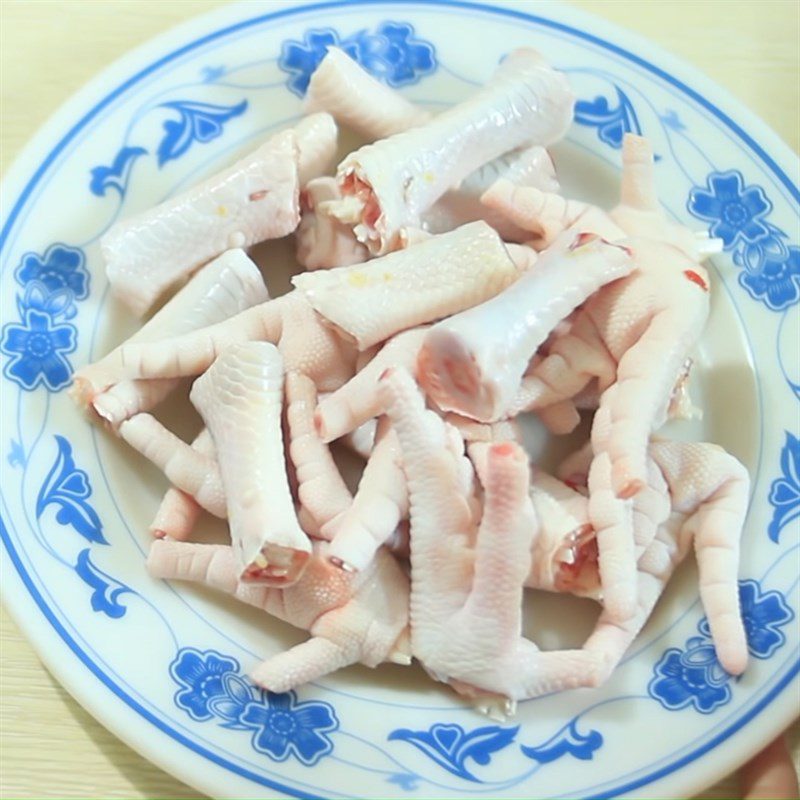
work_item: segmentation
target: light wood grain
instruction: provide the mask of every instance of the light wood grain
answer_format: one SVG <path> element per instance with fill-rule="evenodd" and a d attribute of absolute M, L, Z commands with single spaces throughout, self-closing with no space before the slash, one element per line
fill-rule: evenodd
<path fill-rule="evenodd" d="M 89 716 L 49 675 L 4 610 L 0 616 L 0 798 L 90 797 L 95 798 L 192 798 L 198 794 L 142 759 Z M 217 0 L 0 0 L 0 169 L 4 172 L 28 139 L 63 101 L 115 58 L 173 24 L 221 5 Z M 800 3 L 795 0 L 740 2 L 736 0 L 681 0 L 669 2 L 579 0 L 576 5 L 647 36 L 673 54 L 682 57 L 730 91 L 767 122 L 796 152 L 800 147 L 800 71 L 798 49 Z M 702 798 L 729 798 L 738 796 L 733 777 L 710 789 Z M 800 759 L 800 725 L 795 724 L 789 739 L 796 762 Z"/>

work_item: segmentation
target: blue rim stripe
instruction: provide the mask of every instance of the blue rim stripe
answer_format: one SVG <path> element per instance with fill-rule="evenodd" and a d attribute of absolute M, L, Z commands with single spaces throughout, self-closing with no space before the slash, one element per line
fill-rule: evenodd
<path fill-rule="evenodd" d="M 671 84 L 730 128 L 768 167 L 796 201 L 800 203 L 800 190 L 758 143 L 727 115 L 689 86 L 638 56 L 619 46 L 566 24 L 524 12 L 460 0 L 331 0 L 264 14 L 210 33 L 162 57 L 125 81 L 100 101 L 76 123 L 54 147 L 29 180 L 11 211 L 0 234 L 0 252 L 5 246 L 9 235 L 22 209 L 33 191 L 55 159 L 90 120 L 140 80 L 172 61 L 210 42 L 246 28 L 282 18 L 349 6 L 436 6 L 478 11 L 495 16 L 502 16 L 555 29 L 591 43 L 618 55 Z M 23 565 L 0 515 L 0 536 L 21 579 L 44 616 L 68 646 L 96 677 L 130 707 L 162 731 L 201 756 L 254 782 L 283 792 L 292 797 L 317 798 L 265 778 L 231 763 L 198 745 L 157 718 L 110 680 L 75 642 L 57 619 L 31 580 Z M 652 773 L 619 786 L 597 797 L 609 797 L 628 792 L 666 776 L 695 760 L 727 739 L 764 709 L 800 672 L 799 659 L 769 692 L 745 714 L 695 751 Z"/>

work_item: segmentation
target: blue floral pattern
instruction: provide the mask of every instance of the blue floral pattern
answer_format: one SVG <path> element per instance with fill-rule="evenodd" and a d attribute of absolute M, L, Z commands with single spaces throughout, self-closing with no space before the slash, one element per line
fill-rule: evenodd
<path fill-rule="evenodd" d="M 786 244 L 787 234 L 766 220 L 773 207 L 760 186 L 747 186 L 740 172 L 731 169 L 726 172 L 714 172 L 707 176 L 705 188 L 696 186 L 690 192 L 687 208 L 694 216 L 709 223 L 709 234 L 722 240 L 724 249 L 731 252 L 735 264 L 743 269 L 738 278 L 740 284 L 753 299 L 763 302 L 770 310 L 781 311 L 800 301 L 800 248 Z"/>
<path fill-rule="evenodd" d="M 376 78 L 395 88 L 416 83 L 423 77 L 433 73 L 437 67 L 435 48 L 430 42 L 416 38 L 411 23 L 386 21 L 379 24 L 374 34 L 363 30 L 343 39 L 333 28 L 313 29 L 305 31 L 302 41 L 288 40 L 283 43 L 278 65 L 291 76 L 287 79 L 287 87 L 300 98 L 305 95 L 312 74 L 323 59 L 329 47 L 339 47 Z"/>
<path fill-rule="evenodd" d="M 105 196 L 110 189 L 114 189 L 122 199 L 126 192 L 133 165 L 138 158 L 149 153 L 144 147 L 130 147 L 124 146 L 118 152 L 110 166 L 99 165 L 91 170 L 90 191 L 97 196 Z"/>
<path fill-rule="evenodd" d="M 50 246 L 42 256 L 32 252 L 24 254 L 15 272 L 15 277 L 18 283 L 23 286 L 33 281 L 42 284 L 51 292 L 63 289 L 71 290 L 74 300 L 81 300 L 88 297 L 90 278 L 85 266 L 85 257 L 82 250 L 57 243 Z"/>
<path fill-rule="evenodd" d="M 258 701 L 248 703 L 239 718 L 242 723 L 254 729 L 252 740 L 253 747 L 276 761 L 285 761 L 292 755 L 307 766 L 312 766 L 333 750 L 333 744 L 327 734 L 336 730 L 339 724 L 333 709 L 329 704 L 316 701 L 298 702 L 296 693 L 292 691 L 281 694 L 268 692 Z"/>
<path fill-rule="evenodd" d="M 732 700 L 731 677 L 721 666 L 716 655 L 707 618 L 703 617 L 698 624 L 700 636 L 690 637 L 684 649 L 669 648 L 654 667 L 654 675 L 648 686 L 648 693 L 667 709 L 676 710 L 690 706 L 706 715 Z M 750 654 L 759 659 L 767 659 L 786 642 L 785 635 L 780 629 L 795 617 L 781 593 L 773 590 L 764 593 L 756 580 L 744 580 L 739 583 L 740 606 Z"/>
<path fill-rule="evenodd" d="M 88 541 L 100 544 L 109 544 L 104 537 L 102 524 L 95 510 L 88 501 L 93 491 L 86 472 L 76 467 L 72 453 L 72 447 L 64 436 L 55 435 L 58 450 L 56 458 L 47 475 L 38 493 L 36 504 L 36 516 L 38 520 L 49 505 L 57 506 L 56 520 L 59 524 L 71 526 Z"/>
<path fill-rule="evenodd" d="M 786 441 L 782 449 L 780 461 L 782 475 L 773 481 L 770 488 L 769 501 L 773 508 L 773 516 L 768 528 L 768 534 L 771 540 L 777 543 L 782 529 L 790 522 L 800 517 L 800 439 L 786 430 Z"/>
<path fill-rule="evenodd" d="M 215 139 L 223 133 L 225 123 L 235 117 L 243 115 L 248 106 L 248 102 L 244 100 L 234 106 L 224 106 L 207 103 L 184 101 L 174 101 L 161 104 L 162 108 L 170 109 L 178 112 L 179 120 L 166 120 L 163 126 L 165 134 L 157 150 L 158 163 L 160 167 L 168 161 L 177 159 L 187 151 L 193 142 L 206 143 Z"/>
<path fill-rule="evenodd" d="M 67 324 L 56 324 L 48 314 L 27 308 L 22 323 L 10 323 L 4 326 L 0 350 L 10 357 L 4 368 L 4 374 L 24 389 L 30 391 L 43 384 L 51 391 L 58 391 L 71 383 L 72 368 L 65 355 L 74 351 L 77 345 L 75 327 Z"/>
<path fill-rule="evenodd" d="M 119 602 L 119 597 L 123 594 L 133 592 L 130 588 L 96 566 L 91 560 L 89 547 L 79 553 L 75 566 L 75 570 L 78 575 L 93 591 L 91 597 L 91 606 L 95 612 L 102 613 L 113 619 L 118 619 L 125 615 L 127 608 Z"/>
<path fill-rule="evenodd" d="M 603 142 L 616 149 L 621 149 L 625 133 L 641 134 L 641 127 L 633 105 L 629 98 L 619 87 L 615 86 L 617 97 L 617 105 L 613 107 L 605 96 L 598 96 L 592 101 L 580 100 L 575 103 L 574 121 L 579 124 L 596 128 L 598 137 Z"/>
<path fill-rule="evenodd" d="M 299 702 L 295 691 L 280 694 L 261 690 L 239 676 L 240 666 L 236 659 L 211 650 L 202 651 L 192 648 L 182 648 L 170 665 L 170 675 L 180 687 L 174 697 L 175 704 L 196 721 L 207 721 L 215 718 L 222 726 L 230 729 L 251 731 L 251 747 L 275 761 L 281 762 L 293 757 L 307 766 L 312 766 L 334 749 L 329 734 L 338 729 L 339 723 L 332 705 L 319 701 Z"/>
<path fill-rule="evenodd" d="M 482 766 L 488 765 L 494 753 L 509 746 L 514 740 L 520 727 L 506 728 L 494 725 L 481 727 L 467 732 L 459 725 L 438 723 L 433 725 L 426 731 L 414 731 L 407 729 L 396 729 L 389 734 L 387 739 L 405 741 L 412 745 L 446 770 L 466 780 L 479 783 L 483 782 L 466 767 L 466 760 L 470 759 Z"/>
<path fill-rule="evenodd" d="M 580 733 L 577 728 L 577 717 L 565 725 L 552 737 L 542 744 L 537 746 L 521 746 L 521 751 L 528 757 L 542 764 L 552 762 L 568 754 L 581 760 L 591 760 L 596 750 L 603 745 L 603 736 L 596 730 L 591 730 L 585 735 Z"/>
<path fill-rule="evenodd" d="M 14 273 L 16 281 L 23 287 L 23 294 L 17 294 L 16 305 L 21 321 L 7 323 L 3 328 L 0 349 L 8 358 L 3 369 L 3 374 L 27 392 L 42 386 L 53 393 L 71 384 L 72 366 L 66 356 L 77 348 L 77 332 L 74 326 L 64 321 L 76 316 L 75 301 L 85 299 L 89 295 L 90 278 L 85 266 L 85 256 L 81 249 L 57 243 L 47 248 L 43 255 L 31 252 L 24 254 Z"/>

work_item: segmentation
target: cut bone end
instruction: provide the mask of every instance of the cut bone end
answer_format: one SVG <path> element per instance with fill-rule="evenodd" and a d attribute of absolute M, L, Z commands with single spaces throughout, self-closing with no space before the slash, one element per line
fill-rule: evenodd
<path fill-rule="evenodd" d="M 320 401 L 314 413 L 314 422 L 316 430 L 324 443 L 329 443 L 348 433 L 353 429 L 351 417 L 343 403 L 325 400 Z"/>
<path fill-rule="evenodd" d="M 428 334 L 418 356 L 417 371 L 419 383 L 428 395 L 442 410 L 455 412 L 481 422 L 492 422 L 502 413 L 494 380 L 483 374 L 474 356 L 457 335 L 445 329 L 434 328 Z"/>
<path fill-rule="evenodd" d="M 285 588 L 295 583 L 302 575 L 308 563 L 311 553 L 305 550 L 300 550 L 272 544 L 267 544 L 262 547 L 260 552 L 244 569 L 241 573 L 239 579 L 242 583 L 259 584 L 271 587 Z"/>

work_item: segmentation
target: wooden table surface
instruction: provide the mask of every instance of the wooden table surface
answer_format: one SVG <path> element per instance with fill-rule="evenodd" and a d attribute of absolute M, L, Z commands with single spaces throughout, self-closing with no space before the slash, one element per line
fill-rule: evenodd
<path fill-rule="evenodd" d="M 0 798 L 90 797 L 95 798 L 191 798 L 198 794 L 143 759 L 102 727 L 77 704 L 45 670 L 22 635 L 3 610 L 0 631 Z M 0 169 L 3 173 L 29 138 L 64 100 L 116 57 L 176 23 L 222 4 L 215 0 L 0 0 Z M 798 43 L 800 20 L 798 0 L 763 0 L 754 3 L 735 0 L 650 0 L 577 0 L 574 4 L 642 34 L 692 64 L 728 90 L 761 117 L 797 152 L 800 148 L 800 63 Z M 734 798 L 738 794 L 732 777 L 707 791 L 705 798 Z M 800 723 L 795 723 L 789 737 L 796 764 L 800 761 Z"/>

